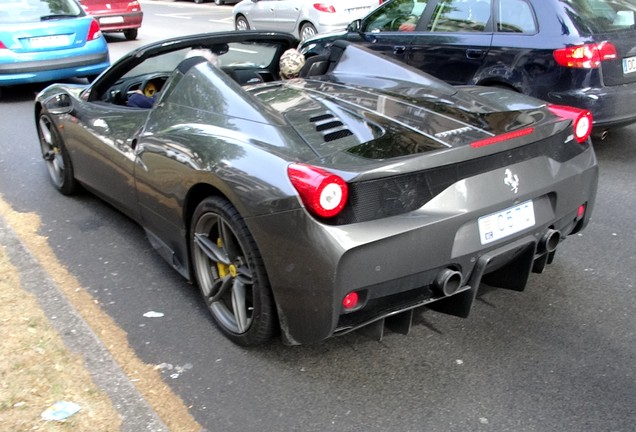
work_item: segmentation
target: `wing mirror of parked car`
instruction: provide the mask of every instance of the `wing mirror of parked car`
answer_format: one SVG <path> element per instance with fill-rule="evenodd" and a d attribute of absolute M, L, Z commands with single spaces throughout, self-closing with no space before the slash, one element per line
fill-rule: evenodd
<path fill-rule="evenodd" d="M 54 96 L 45 102 L 46 109 L 52 114 L 57 115 L 69 113 L 73 110 L 73 106 L 70 98 L 68 94 L 59 94 Z"/>
<path fill-rule="evenodd" d="M 347 31 L 350 32 L 359 32 L 361 28 L 361 20 L 359 19 L 357 19 L 353 21 L 347 26 Z"/>

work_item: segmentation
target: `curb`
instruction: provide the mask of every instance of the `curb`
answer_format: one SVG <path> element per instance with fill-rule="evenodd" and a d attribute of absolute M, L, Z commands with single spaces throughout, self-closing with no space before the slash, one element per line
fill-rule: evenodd
<path fill-rule="evenodd" d="M 0 215 L 0 245 L 5 245 L 7 255 L 12 264 L 17 268 L 23 288 L 34 296 L 50 323 L 60 335 L 64 343 L 68 349 L 82 356 L 84 363 L 94 382 L 110 398 L 115 409 L 121 415 L 121 432 L 139 432 L 144 431 L 165 432 L 169 430 L 113 358 L 101 341 L 22 243 L 3 217 Z"/>

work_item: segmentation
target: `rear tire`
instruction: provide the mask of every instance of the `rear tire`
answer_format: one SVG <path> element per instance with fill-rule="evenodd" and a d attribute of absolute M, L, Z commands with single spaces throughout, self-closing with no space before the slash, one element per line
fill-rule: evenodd
<path fill-rule="evenodd" d="M 64 195 L 71 195 L 77 192 L 79 185 L 75 178 L 72 163 L 61 136 L 52 120 L 47 114 L 43 112 L 39 116 L 37 129 L 40 142 L 41 151 L 44 159 L 46 162 L 50 177 L 55 187 Z"/>
<path fill-rule="evenodd" d="M 268 280 L 263 262 L 254 240 L 242 217 L 229 201 L 220 197 L 208 197 L 199 204 L 194 212 L 191 222 L 190 237 L 190 247 L 194 276 L 214 321 L 221 331 L 236 344 L 247 346 L 260 344 L 272 338 L 275 330 L 275 311 Z"/>
<path fill-rule="evenodd" d="M 126 39 L 127 40 L 135 40 L 138 36 L 138 29 L 128 29 L 123 32 Z"/>
<path fill-rule="evenodd" d="M 300 28 L 299 34 L 301 41 L 303 41 L 317 34 L 317 31 L 315 27 L 310 23 L 305 22 Z"/>
<path fill-rule="evenodd" d="M 250 26 L 249 23 L 245 17 L 241 15 L 240 15 L 236 17 L 235 24 L 235 30 L 239 31 L 243 31 L 250 30 Z"/>
<path fill-rule="evenodd" d="M 215 0 L 215 4 L 219 6 L 221 6 L 225 4 L 225 1 L 223 0 Z"/>

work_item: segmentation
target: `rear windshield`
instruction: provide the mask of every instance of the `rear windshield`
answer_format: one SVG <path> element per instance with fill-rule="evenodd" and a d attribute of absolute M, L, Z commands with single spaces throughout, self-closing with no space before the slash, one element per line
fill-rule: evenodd
<path fill-rule="evenodd" d="M 43 21 L 57 19 L 73 18 L 84 14 L 80 6 L 74 0 L 0 0 L 0 24 L 22 23 L 26 22 Z"/>
<path fill-rule="evenodd" d="M 560 0 L 564 5 L 569 16 L 576 24 L 580 31 L 589 34 L 613 32 L 634 28 L 636 20 L 636 0 Z"/>

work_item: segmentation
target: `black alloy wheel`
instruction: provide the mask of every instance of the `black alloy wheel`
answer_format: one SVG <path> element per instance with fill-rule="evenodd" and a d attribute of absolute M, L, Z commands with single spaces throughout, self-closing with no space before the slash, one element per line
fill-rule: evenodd
<path fill-rule="evenodd" d="M 72 164 L 69 156 L 60 134 L 55 125 L 47 114 L 43 113 L 39 116 L 37 129 L 43 158 L 46 163 L 50 177 L 55 187 L 64 195 L 71 195 L 76 192 L 79 186 L 74 177 Z"/>
<path fill-rule="evenodd" d="M 199 288 L 216 324 L 229 339 L 238 344 L 246 346 L 260 344 L 272 338 L 275 328 L 275 314 L 269 284 L 263 263 L 254 240 L 240 214 L 226 199 L 219 197 L 208 197 L 197 206 L 192 218 L 190 241 L 194 274 Z"/>

